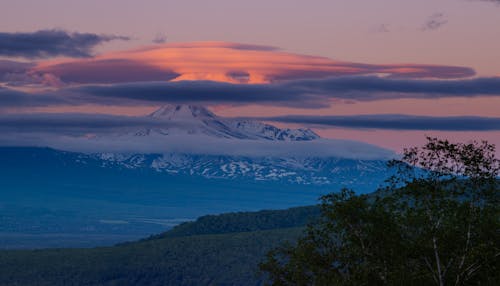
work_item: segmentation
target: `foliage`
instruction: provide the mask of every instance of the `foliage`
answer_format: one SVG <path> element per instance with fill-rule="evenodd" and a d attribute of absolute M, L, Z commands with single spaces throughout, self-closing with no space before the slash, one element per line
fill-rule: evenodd
<path fill-rule="evenodd" d="M 304 207 L 297 207 L 284 210 L 266 210 L 255 212 L 241 212 L 216 215 L 208 215 L 200 217 L 194 222 L 186 222 L 176 226 L 171 230 L 155 237 L 172 237 L 207 234 L 218 234 L 240 232 L 247 232 L 259 230 L 266 230 L 282 228 L 288 228 L 304 226 L 310 221 L 319 217 L 320 209 L 316 206 L 308 206 Z"/>
<path fill-rule="evenodd" d="M 284 245 L 268 253 L 266 260 L 259 267 L 268 274 L 273 285 L 495 285 L 500 279 L 500 237 L 499 186 L 498 181 L 499 161 L 494 157 L 495 147 L 485 142 L 465 144 L 455 144 L 429 137 L 427 144 L 420 148 L 407 149 L 401 159 L 389 163 L 398 170 L 389 181 L 389 185 L 374 197 L 364 195 L 358 196 L 348 190 L 322 197 L 322 215 L 318 222 L 309 226 L 305 235 L 294 245 Z"/>
<path fill-rule="evenodd" d="M 318 207 L 299 207 L 285 210 L 237 213 L 201 217 L 198 221 L 183 224 L 163 234 L 140 241 L 121 244 L 117 246 L 83 249 L 4 250 L 0 252 L 0 285 L 143 285 L 261 285 L 265 282 L 258 274 L 258 264 L 269 250 L 286 241 L 295 241 L 303 231 L 307 221 L 317 218 L 319 211 Z"/>

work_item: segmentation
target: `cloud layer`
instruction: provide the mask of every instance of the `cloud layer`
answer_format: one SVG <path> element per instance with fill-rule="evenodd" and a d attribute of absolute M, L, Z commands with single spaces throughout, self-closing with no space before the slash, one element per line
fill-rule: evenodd
<path fill-rule="evenodd" d="M 170 102 L 191 102 L 209 104 L 260 104 L 314 108 L 330 106 L 329 99 L 364 100 L 374 100 L 386 98 L 458 95 L 473 96 L 481 88 L 466 80 L 457 80 L 475 75 L 475 71 L 469 67 L 408 64 L 378 65 L 336 61 L 327 58 L 288 53 L 274 47 L 258 45 L 222 42 L 186 43 L 163 44 L 130 51 L 109 53 L 90 58 L 31 63 L 10 61 L 0 61 L 0 84 L 17 90 L 1 90 L 0 108 L 63 105 L 102 104 L 129 105 L 136 103 L 154 104 Z M 78 33 L 70 34 L 63 31 L 46 30 L 32 33 L 0 34 L 12 40 L 3 49 L 41 56 L 58 55 L 62 54 L 81 57 L 89 56 L 93 45 L 122 37 Z M 22 44 L 23 40 L 33 41 L 34 51 L 28 47 L 16 49 L 16 43 Z M 492 83 L 486 82 L 486 94 L 497 94 L 489 89 Z M 21 92 L 27 88 L 32 89 L 32 93 Z M 437 79 L 454 79 L 449 83 Z"/>
<path fill-rule="evenodd" d="M 449 131 L 500 131 L 500 117 L 457 116 L 453 117 L 442 117 L 420 116 L 389 114 L 381 114 L 379 115 L 363 115 L 341 116 L 310 116 L 294 115 L 274 117 L 257 118 L 262 120 L 285 123 L 294 123 L 308 126 L 321 127 L 338 127 L 360 129 L 378 129 L 401 130 L 426 130 Z"/>
<path fill-rule="evenodd" d="M 24 114 L 0 115 L 0 145 L 9 145 L 48 146 L 64 150 L 90 152 L 168 152 L 246 156 L 333 156 L 367 158 L 390 157 L 392 152 L 362 143 L 350 141 L 324 139 L 307 142 L 266 142 L 251 140 L 239 140 L 237 145 L 233 140 L 218 139 L 201 135 L 171 135 L 167 137 L 158 135 L 144 136 L 133 136 L 137 131 L 164 128 L 190 128 L 189 122 L 176 122 L 161 120 L 156 118 L 89 114 Z M 355 116 L 290 116 L 257 118 L 261 120 L 299 124 L 314 127 L 339 127 L 353 129 L 455 131 L 500 131 L 500 118 L 474 117 L 459 116 L 455 117 L 437 117 L 398 115 L 357 115 Z"/>
<path fill-rule="evenodd" d="M 101 35 L 90 33 L 71 33 L 61 30 L 40 30 L 35 32 L 17 33 L 12 33 L 0 32 L 0 56 L 10 57 L 39 58 L 47 58 L 60 56 L 73 57 L 88 57 L 92 56 L 92 51 L 94 47 L 105 42 L 116 40 L 129 40 L 128 37 L 112 35 Z"/>
<path fill-rule="evenodd" d="M 177 127 L 179 128 L 186 127 L 177 122 L 176 123 L 156 120 L 149 117 L 140 117 L 94 114 L 62 113 L 39 113 L 37 114 L 14 114 L 0 115 L 0 133 L 7 133 L 14 132 L 19 134 L 24 133 L 51 133 L 57 135 L 84 135 L 87 133 L 102 133 L 104 134 L 118 130 L 165 127 Z"/>
<path fill-rule="evenodd" d="M 146 116 L 127 116 L 96 114 L 62 113 L 36 113 L 34 114 L 10 114 L 0 115 L 0 133 L 16 132 L 21 133 L 34 133 L 43 132 L 61 135 L 83 135 L 87 133 L 99 133 L 106 134 L 118 131 L 136 131 L 142 129 L 169 128 L 193 128 L 190 122 L 162 120 L 157 118 Z M 257 117 L 243 118 L 247 120 L 267 121 L 299 124 L 311 127 L 336 127 L 374 129 L 407 130 L 467 131 L 500 131 L 500 117 L 459 116 L 443 117 L 421 116 L 393 114 L 375 114 L 370 115 L 328 116 L 294 115 L 271 117 Z"/>
<path fill-rule="evenodd" d="M 112 116 L 105 115 L 84 114 L 33 114 L 29 115 L 0 115 L 0 146 L 47 146 L 62 150 L 82 152 L 161 153 L 180 153 L 258 157 L 281 156 L 298 158 L 309 157 L 335 157 L 365 159 L 393 158 L 394 153 L 388 150 L 368 144 L 354 141 L 321 139 L 304 142 L 285 142 L 262 140 L 238 140 L 236 145 L 234 140 L 217 138 L 204 135 L 134 136 L 137 131 L 152 128 L 190 128 L 189 123 L 165 121 L 147 117 Z"/>
<path fill-rule="evenodd" d="M 107 105 L 128 106 L 140 103 L 144 105 L 158 105 L 166 103 L 185 103 L 210 105 L 223 104 L 245 105 L 252 104 L 257 104 L 306 108 L 321 108 L 331 106 L 332 100 L 359 101 L 369 101 L 405 98 L 434 98 L 457 97 L 500 96 L 500 77 L 492 78 L 481 78 L 458 80 L 417 80 L 374 77 L 336 77 L 316 80 L 300 80 L 269 84 L 237 84 L 207 81 L 151 82 L 124 83 L 101 85 L 86 85 L 59 89 L 55 91 L 28 93 L 7 88 L 0 88 L 0 106 L 4 109 L 12 107 L 21 108 L 39 106 L 64 105 Z"/>
<path fill-rule="evenodd" d="M 337 61 L 327 58 L 288 53 L 273 47 L 256 45 L 221 42 L 201 42 L 199 43 L 182 43 L 158 45 L 146 48 L 130 51 L 103 54 L 91 59 L 75 60 L 60 62 L 42 62 L 33 70 L 39 73 L 48 73 L 60 78 L 63 82 L 96 83 L 96 78 L 102 78 L 99 82 L 108 77 L 110 72 L 123 73 L 123 62 L 132 63 L 141 69 L 147 68 L 166 75 L 162 80 L 193 80 L 214 81 L 244 84 L 260 84 L 302 79 L 322 78 L 351 75 L 370 75 L 375 74 L 403 78 L 430 78 L 451 79 L 469 77 L 475 75 L 475 71 L 469 67 L 408 64 L 378 65 Z M 128 69 L 132 73 L 127 77 L 127 81 L 141 81 L 145 80 L 141 73 Z"/>

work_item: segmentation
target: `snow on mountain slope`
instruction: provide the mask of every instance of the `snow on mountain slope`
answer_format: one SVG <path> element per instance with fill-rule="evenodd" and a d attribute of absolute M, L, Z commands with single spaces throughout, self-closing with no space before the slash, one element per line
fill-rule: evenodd
<path fill-rule="evenodd" d="M 247 120 L 241 120 L 221 118 L 202 106 L 188 105 L 166 105 L 147 116 L 159 122 L 165 121 L 165 127 L 147 128 L 140 130 L 127 133 L 129 135 L 139 136 L 162 135 L 204 135 L 215 138 L 237 139 L 258 140 L 262 139 L 266 140 L 287 141 L 304 141 L 317 139 L 320 137 L 309 129 L 281 129 L 271 125 Z"/>
<path fill-rule="evenodd" d="M 306 185 L 330 185 L 351 187 L 355 186 L 363 189 L 372 190 L 388 177 L 388 171 L 385 160 L 359 160 L 328 157 L 330 158 L 312 157 L 307 158 L 287 157 L 255 157 L 172 153 L 158 154 L 125 154 L 102 153 L 91 155 L 95 158 L 102 160 L 105 167 L 121 167 L 129 169 L 151 169 L 160 173 L 198 176 L 206 178 L 215 178 L 220 179 L 270 181 Z"/>
<path fill-rule="evenodd" d="M 229 126 L 240 131 L 250 137 L 253 137 L 259 139 L 275 140 L 286 141 L 307 141 L 321 138 L 315 133 L 309 129 L 281 129 L 271 125 L 249 120 L 232 120 L 228 119 L 224 122 Z"/>

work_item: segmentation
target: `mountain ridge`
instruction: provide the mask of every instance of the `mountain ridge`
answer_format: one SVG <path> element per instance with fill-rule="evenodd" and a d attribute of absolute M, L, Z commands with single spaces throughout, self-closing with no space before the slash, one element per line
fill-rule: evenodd
<path fill-rule="evenodd" d="M 321 137 L 309 129 L 292 129 L 286 128 L 282 129 L 272 125 L 250 120 L 243 120 L 219 117 L 205 107 L 197 105 L 179 105 L 167 104 L 146 116 L 155 120 L 168 122 L 171 127 L 166 127 L 148 128 L 132 133 L 137 136 L 147 136 L 152 134 L 168 136 L 169 135 L 204 135 L 215 138 L 234 139 L 257 140 L 286 141 L 306 141 L 318 139 Z"/>

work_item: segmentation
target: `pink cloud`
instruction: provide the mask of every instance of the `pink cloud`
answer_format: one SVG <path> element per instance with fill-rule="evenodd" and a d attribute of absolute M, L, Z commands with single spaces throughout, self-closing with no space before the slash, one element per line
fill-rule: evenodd
<path fill-rule="evenodd" d="M 432 65 L 402 64 L 382 64 L 378 65 L 338 61 L 327 58 L 290 53 L 273 47 L 256 45 L 221 42 L 197 42 L 193 43 L 178 43 L 153 46 L 129 51 L 108 53 L 91 59 L 48 61 L 39 63 L 35 69 L 37 72 L 53 74 L 66 82 L 85 83 L 106 83 L 157 80 L 163 81 L 198 80 L 206 80 L 237 83 L 266 83 L 287 80 L 310 78 L 322 78 L 347 75 L 367 75 L 374 74 L 395 77 L 448 79 L 469 77 L 475 75 L 475 71 L 467 67 Z"/>

